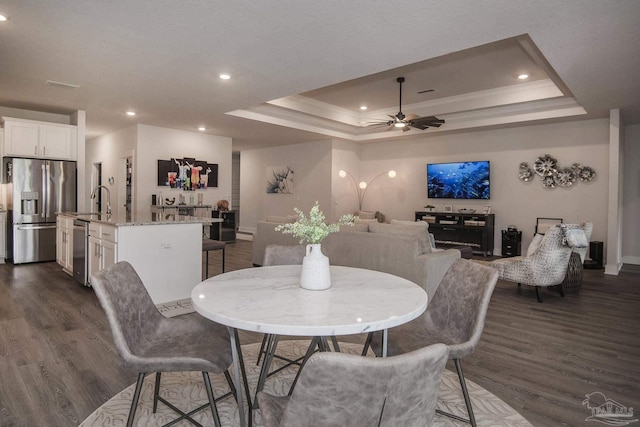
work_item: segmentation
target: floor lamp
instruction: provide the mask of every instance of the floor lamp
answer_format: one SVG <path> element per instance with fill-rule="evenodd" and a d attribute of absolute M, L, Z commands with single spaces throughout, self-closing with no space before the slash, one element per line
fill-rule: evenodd
<path fill-rule="evenodd" d="M 341 178 L 350 177 L 355 187 L 357 192 L 359 205 L 358 206 L 358 210 L 362 211 L 362 206 L 365 194 L 367 190 L 376 179 L 384 175 L 386 175 L 393 179 L 396 175 L 396 171 L 392 170 L 385 172 L 380 173 L 368 182 L 362 181 L 360 183 L 356 183 L 356 181 L 353 175 L 347 171 L 341 169 L 338 174 Z"/>

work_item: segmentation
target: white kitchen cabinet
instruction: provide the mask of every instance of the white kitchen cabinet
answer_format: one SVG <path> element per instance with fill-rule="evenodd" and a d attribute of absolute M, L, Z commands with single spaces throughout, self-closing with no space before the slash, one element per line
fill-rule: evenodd
<path fill-rule="evenodd" d="M 192 288 L 202 280 L 202 240 L 203 224 L 199 222 L 152 221 L 145 219 L 118 221 L 118 217 L 110 220 L 89 220 L 89 236 L 86 254 L 88 262 L 88 272 L 89 276 L 118 262 L 125 261 L 131 264 L 141 279 L 155 304 L 173 302 L 190 298 Z"/>
<path fill-rule="evenodd" d="M 117 230 L 115 226 L 102 225 L 92 221 L 89 226 L 89 234 L 87 254 L 88 259 L 89 279 L 90 280 L 91 275 L 116 263 L 117 261 Z"/>
<path fill-rule="evenodd" d="M 73 275 L 73 217 L 58 215 L 57 220 L 56 245 L 56 258 L 57 262 L 67 274 Z"/>
<path fill-rule="evenodd" d="M 6 254 L 6 212 L 0 212 L 0 263 L 4 263 Z"/>
<path fill-rule="evenodd" d="M 42 122 L 37 121 L 4 117 L 4 156 L 12 156 L 72 160 L 77 160 L 77 126 Z"/>

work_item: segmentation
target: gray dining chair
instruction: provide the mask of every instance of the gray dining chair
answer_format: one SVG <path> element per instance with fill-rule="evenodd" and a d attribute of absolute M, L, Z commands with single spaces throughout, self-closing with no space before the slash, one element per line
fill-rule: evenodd
<path fill-rule="evenodd" d="M 266 245 L 263 266 L 286 265 L 301 265 L 305 254 L 305 247 L 302 245 Z M 277 371 L 284 369 L 293 363 L 299 365 L 303 357 L 294 360 L 275 354 L 275 350 L 277 346 L 278 337 L 271 334 L 264 334 L 256 364 L 259 365 L 261 358 L 267 354 L 267 349 L 273 348 L 273 357 L 283 360 L 287 363 Z"/>
<path fill-rule="evenodd" d="M 435 416 L 438 388 L 448 355 L 448 346 L 441 344 L 436 344 L 407 354 L 386 358 L 375 358 L 339 353 L 314 353 L 304 366 L 297 385 L 291 396 L 281 397 L 259 392 L 258 399 L 261 416 L 265 427 L 357 427 L 384 426 L 422 427 L 432 425 Z"/>
<path fill-rule="evenodd" d="M 464 259 L 459 259 L 449 268 L 435 294 L 431 296 L 427 309 L 420 317 L 406 324 L 388 330 L 388 355 L 404 354 L 435 343 L 442 343 L 450 346 L 449 358 L 454 360 L 469 418 L 465 419 L 456 415 L 438 411 L 439 413 L 475 426 L 476 424 L 468 391 L 466 385 L 460 359 L 473 353 L 482 333 L 489 302 L 499 276 L 495 269 Z M 374 352 L 378 355 L 382 353 L 381 336 L 374 334 L 370 342 Z"/>
<path fill-rule="evenodd" d="M 195 313 L 170 318 L 166 318 L 158 311 L 139 276 L 130 264 L 123 261 L 92 275 L 91 282 L 99 301 L 107 316 L 117 350 L 123 359 L 126 367 L 139 374 L 126 426 L 132 426 L 144 379 L 147 373 L 156 372 L 153 407 L 154 414 L 159 400 L 181 416 L 171 424 L 183 418 L 199 426 L 190 416 L 210 405 L 216 427 L 220 427 L 220 420 L 217 412 L 216 401 L 237 393 L 227 368 L 232 364 L 232 357 L 229 333 L 226 327 L 210 321 Z M 207 403 L 187 413 L 181 411 L 159 395 L 161 372 L 200 371 L 201 370 L 208 398 Z M 209 372 L 217 374 L 224 374 L 231 391 L 215 400 L 209 376 Z"/>

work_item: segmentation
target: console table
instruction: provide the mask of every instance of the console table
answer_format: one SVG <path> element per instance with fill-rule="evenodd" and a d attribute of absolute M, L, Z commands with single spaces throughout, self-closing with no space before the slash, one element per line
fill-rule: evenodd
<path fill-rule="evenodd" d="M 415 221 L 425 221 L 429 223 L 429 232 L 433 234 L 437 245 L 445 247 L 450 246 L 458 246 L 462 245 L 471 247 L 474 252 L 481 252 L 485 257 L 488 254 L 493 255 L 494 247 L 494 214 L 458 213 L 443 213 L 415 211 Z"/>

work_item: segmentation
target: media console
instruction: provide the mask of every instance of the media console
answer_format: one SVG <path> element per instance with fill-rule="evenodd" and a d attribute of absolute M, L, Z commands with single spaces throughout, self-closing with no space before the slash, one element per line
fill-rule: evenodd
<path fill-rule="evenodd" d="M 441 247 L 454 246 L 468 246 L 472 248 L 474 252 L 481 252 L 484 256 L 493 255 L 494 247 L 494 214 L 458 213 L 442 213 L 415 211 L 415 221 L 425 221 L 429 223 L 429 232 L 433 234 L 437 245 Z"/>

